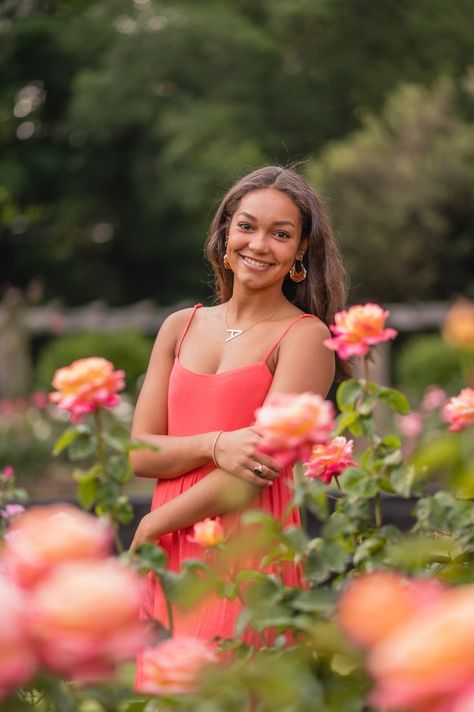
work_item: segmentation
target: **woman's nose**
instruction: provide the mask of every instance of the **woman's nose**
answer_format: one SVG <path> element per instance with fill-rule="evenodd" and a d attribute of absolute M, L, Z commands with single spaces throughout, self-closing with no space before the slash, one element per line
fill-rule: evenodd
<path fill-rule="evenodd" d="M 258 252 L 265 252 L 267 249 L 267 236 L 263 230 L 257 230 L 253 233 L 249 242 L 249 246 L 253 251 Z"/>

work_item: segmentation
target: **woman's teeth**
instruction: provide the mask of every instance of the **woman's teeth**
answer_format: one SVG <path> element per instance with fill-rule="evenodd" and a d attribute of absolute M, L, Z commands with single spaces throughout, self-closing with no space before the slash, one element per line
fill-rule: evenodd
<path fill-rule="evenodd" d="M 267 262 L 263 262 L 246 256 L 240 255 L 241 259 L 247 264 L 250 266 L 263 270 L 268 268 L 272 265 L 271 264 Z"/>

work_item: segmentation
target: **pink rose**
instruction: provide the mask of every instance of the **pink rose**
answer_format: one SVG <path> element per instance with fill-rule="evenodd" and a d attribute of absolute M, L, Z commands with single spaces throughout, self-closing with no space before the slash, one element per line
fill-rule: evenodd
<path fill-rule="evenodd" d="M 28 605 L 23 592 L 14 585 L 14 583 L 0 576 L 0 698 L 2 698 L 17 686 L 27 683 L 33 676 L 36 666 L 35 658 L 28 638 L 25 615 Z"/>
<path fill-rule="evenodd" d="M 452 346 L 459 349 L 469 351 L 474 351 L 474 304 L 468 300 L 464 299 L 460 299 L 453 304 L 446 317 L 442 330 L 442 334 L 445 341 Z"/>
<path fill-rule="evenodd" d="M 21 505 L 17 504 L 7 504 L 4 509 L 0 511 L 1 516 L 6 519 L 11 519 L 19 514 L 23 513 L 25 511 L 25 507 Z"/>
<path fill-rule="evenodd" d="M 163 696 L 196 692 L 199 688 L 201 673 L 206 666 L 217 662 L 217 657 L 207 641 L 187 636 L 176 636 L 152 648 L 146 649 L 142 655 L 142 677 L 139 687 L 139 691 L 145 694 Z"/>
<path fill-rule="evenodd" d="M 446 399 L 446 393 L 442 387 L 436 386 L 431 386 L 427 388 L 424 394 L 421 406 L 423 410 L 428 411 L 434 410 L 440 408 L 444 403 Z"/>
<path fill-rule="evenodd" d="M 337 436 L 326 444 L 318 444 L 313 446 L 309 459 L 304 463 L 305 471 L 305 475 L 311 478 L 317 478 L 322 479 L 325 483 L 329 483 L 333 476 L 337 476 L 348 467 L 357 464 L 352 460 L 353 444 L 353 440 L 347 440 L 342 436 Z"/>
<path fill-rule="evenodd" d="M 329 327 L 335 336 L 324 341 L 326 347 L 337 352 L 341 359 L 347 359 L 353 356 L 364 356 L 368 353 L 371 346 L 381 342 L 393 339 L 397 336 L 397 332 L 392 328 L 385 328 L 385 322 L 390 312 L 383 310 L 378 304 L 366 303 L 368 304 L 352 306 L 349 310 L 336 313 L 335 318 L 335 323 Z"/>
<path fill-rule="evenodd" d="M 111 362 L 103 358 L 97 357 L 90 357 L 77 360 L 66 367 L 57 370 L 53 377 L 52 384 L 57 391 L 49 394 L 50 399 L 62 409 L 71 412 L 71 422 L 80 422 L 84 416 L 100 408 L 113 408 L 121 401 L 116 393 L 125 387 L 124 370 L 115 370 Z"/>
<path fill-rule="evenodd" d="M 1 474 L 4 479 L 10 479 L 14 476 L 14 472 L 15 472 L 14 468 L 12 465 L 9 465 L 5 466 Z"/>
<path fill-rule="evenodd" d="M 139 620 L 142 581 L 134 571 L 112 559 L 66 563 L 59 566 L 32 591 L 30 606 L 29 627 L 41 662 L 50 669 L 76 679 L 93 680 L 111 674 L 117 662 L 129 659 L 140 651 L 146 643 L 147 630 Z"/>
<path fill-rule="evenodd" d="M 206 518 L 202 521 L 195 523 L 193 530 L 193 536 L 188 537 L 189 541 L 200 545 L 206 548 L 215 546 L 221 543 L 224 539 L 225 534 L 219 516 L 214 519 L 210 518 Z"/>
<path fill-rule="evenodd" d="M 439 600 L 426 610 L 421 610 L 413 617 L 393 631 L 391 635 L 374 647 L 370 653 L 368 667 L 377 683 L 371 698 L 373 705 L 389 710 L 401 709 L 416 712 L 438 709 L 451 712 L 462 707 L 461 702 L 468 692 L 472 696 L 474 673 L 474 585 L 446 590 Z"/>
<path fill-rule="evenodd" d="M 423 418 L 421 414 L 417 412 L 412 412 L 406 415 L 397 415 L 395 418 L 398 428 L 402 435 L 410 439 L 415 439 L 420 435 L 423 429 Z"/>
<path fill-rule="evenodd" d="M 349 637 L 362 647 L 369 647 L 388 637 L 403 624 L 410 620 L 422 610 L 436 603 L 443 596 L 444 589 L 438 581 L 430 579 L 410 579 L 391 571 L 378 571 L 373 573 L 362 575 L 352 580 L 347 586 L 339 600 L 337 618 L 340 624 Z"/>
<path fill-rule="evenodd" d="M 334 409 L 332 404 L 324 399 L 319 395 L 310 393 L 300 394 L 275 394 L 270 396 L 262 407 L 256 411 L 256 418 L 255 427 L 262 437 L 259 446 L 260 450 L 268 454 L 282 467 L 294 464 L 298 459 L 305 460 L 309 455 L 313 444 L 327 442 L 331 431 L 334 427 Z"/>
<path fill-rule="evenodd" d="M 68 504 L 51 505 L 34 507 L 14 518 L 5 537 L 4 547 L 0 555 L 0 563 L 8 574 L 22 586 L 27 587 L 33 586 L 56 566 L 62 562 L 74 560 L 88 560 L 101 558 L 110 553 L 112 538 L 110 527 L 101 520 Z"/>
<path fill-rule="evenodd" d="M 443 419 L 451 424 L 449 428 L 450 431 L 458 431 L 474 424 L 474 388 L 465 388 L 455 397 L 451 398 L 447 405 L 443 408 Z"/>

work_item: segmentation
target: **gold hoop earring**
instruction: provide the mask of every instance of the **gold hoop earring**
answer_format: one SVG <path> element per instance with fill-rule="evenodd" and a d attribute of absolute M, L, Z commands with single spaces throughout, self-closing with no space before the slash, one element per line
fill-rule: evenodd
<path fill-rule="evenodd" d="M 296 258 L 291 268 L 289 273 L 290 277 L 293 282 L 298 283 L 304 281 L 307 275 L 307 271 L 304 265 L 302 260 L 303 256 L 301 256 Z M 297 262 L 301 263 L 297 269 Z"/>
<path fill-rule="evenodd" d="M 227 251 L 224 255 L 223 260 L 223 264 L 225 269 L 227 270 L 231 270 L 231 266 L 228 258 Z"/>

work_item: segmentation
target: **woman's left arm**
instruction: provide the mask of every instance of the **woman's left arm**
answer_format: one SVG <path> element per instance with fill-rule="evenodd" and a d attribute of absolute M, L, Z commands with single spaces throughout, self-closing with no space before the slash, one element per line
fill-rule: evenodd
<path fill-rule="evenodd" d="M 264 487 L 271 486 L 271 481 L 262 479 L 262 484 L 258 486 L 249 484 L 218 467 L 185 492 L 145 516 L 141 521 L 132 543 L 132 549 L 145 541 L 158 539 L 161 535 L 187 527 L 206 517 L 213 517 L 221 515 L 240 507 L 249 501 Z M 307 391 L 318 393 L 325 397 L 334 379 L 335 365 L 334 353 L 325 348 L 322 341 L 329 336 L 329 331 L 323 323 L 316 319 L 306 318 L 295 324 L 279 347 L 273 381 L 269 393 L 299 393 Z"/>

